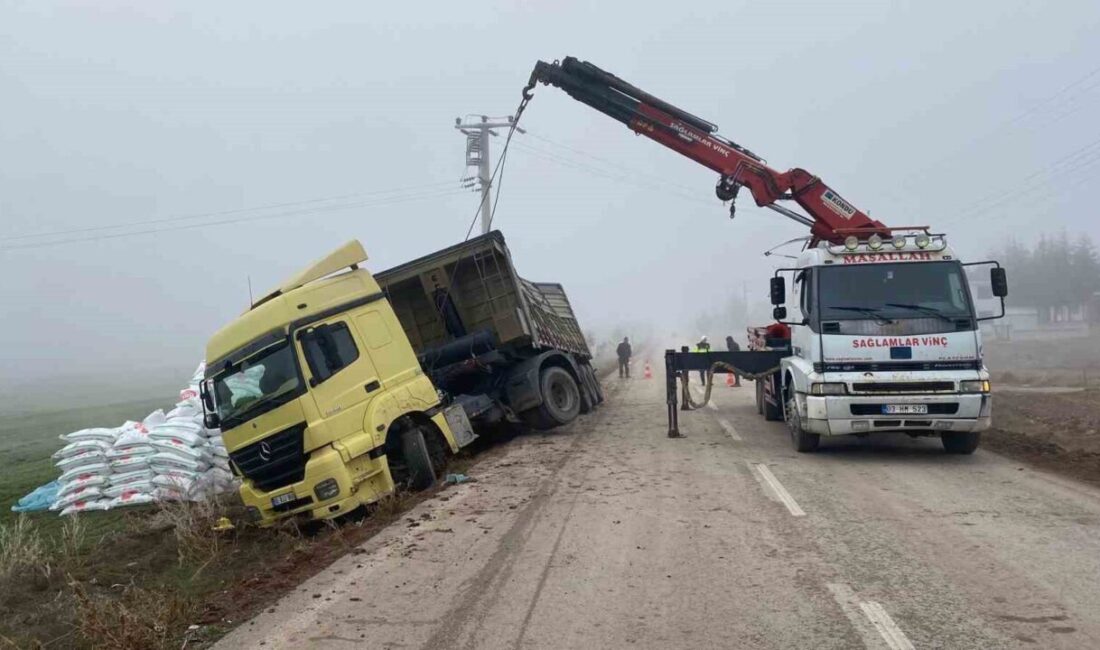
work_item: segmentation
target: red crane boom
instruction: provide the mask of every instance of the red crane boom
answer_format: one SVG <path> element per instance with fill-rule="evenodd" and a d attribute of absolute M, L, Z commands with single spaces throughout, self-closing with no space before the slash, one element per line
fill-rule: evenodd
<path fill-rule="evenodd" d="M 715 194 L 723 201 L 734 201 L 742 185 L 748 188 L 758 206 L 770 208 L 811 228 L 812 239 L 841 243 L 848 234 L 888 234 L 890 229 L 853 206 L 818 178 L 804 169 L 795 168 L 782 173 L 769 167 L 760 156 L 716 134 L 717 126 L 688 113 L 641 90 L 590 63 L 568 56 L 559 63 L 537 62 L 524 93 L 527 101 L 537 83 L 559 87 L 575 99 L 621 122 L 637 133 L 645 136 L 703 165 L 720 174 Z M 793 200 L 809 214 L 809 218 L 777 204 L 785 200 Z"/>

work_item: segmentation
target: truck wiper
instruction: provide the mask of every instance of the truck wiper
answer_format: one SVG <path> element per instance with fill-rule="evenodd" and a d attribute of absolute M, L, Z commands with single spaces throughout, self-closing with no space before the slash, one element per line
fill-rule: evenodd
<path fill-rule="evenodd" d="M 933 307 L 912 304 L 896 303 L 885 303 L 886 306 L 903 308 L 926 313 L 933 316 L 950 323 L 954 323 L 953 319 L 946 315 L 940 310 Z"/>
<path fill-rule="evenodd" d="M 827 308 L 835 310 L 852 311 L 866 314 L 871 316 L 880 324 L 892 324 L 896 321 L 884 316 L 876 310 L 871 308 L 851 306 L 830 306 Z"/>

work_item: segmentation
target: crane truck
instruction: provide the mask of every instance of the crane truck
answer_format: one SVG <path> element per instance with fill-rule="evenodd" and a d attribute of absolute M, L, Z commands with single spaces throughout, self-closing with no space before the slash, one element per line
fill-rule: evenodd
<path fill-rule="evenodd" d="M 292 276 L 211 337 L 208 343 L 206 373 L 200 388 L 206 427 L 222 429 L 233 472 L 243 481 L 239 492 L 251 518 L 264 527 L 288 516 L 309 520 L 336 518 L 392 494 L 399 485 L 420 490 L 434 485 L 447 457 L 502 422 L 524 422 L 541 430 L 557 427 L 596 407 L 603 398 L 586 343 L 564 290 L 556 283 L 532 283 L 518 276 L 502 234 L 494 231 L 376 274 L 361 266 L 368 258 L 360 242 L 352 241 Z"/>
<path fill-rule="evenodd" d="M 686 382 L 688 369 L 736 370 L 756 377 L 758 411 L 770 420 L 785 420 L 796 451 L 816 451 L 822 436 L 902 432 L 915 436 L 939 436 L 947 453 L 970 454 L 979 446 L 981 432 L 990 427 L 992 410 L 989 374 L 983 362 L 979 321 L 1003 317 L 1007 284 L 1004 269 L 995 261 L 962 263 L 943 235 L 923 226 L 890 227 L 870 217 L 813 174 L 801 168 L 777 171 L 749 149 L 717 134 L 717 126 L 670 104 L 585 61 L 568 56 L 559 62 L 538 61 L 523 92 L 522 112 L 538 83 L 559 88 L 576 100 L 624 124 L 638 135 L 644 136 L 719 174 L 715 192 L 733 218 L 739 191 L 746 187 L 757 205 L 774 211 L 810 229 L 804 247 L 791 267 L 776 269 L 769 288 L 775 323 L 752 350 L 740 352 L 666 352 L 670 436 L 678 435 L 675 377 Z M 999 314 L 978 315 L 967 284 L 966 266 L 989 266 L 990 286 L 1001 307 Z M 792 280 L 792 319 L 787 315 L 787 279 Z M 804 214 L 782 204 L 798 204 Z"/>

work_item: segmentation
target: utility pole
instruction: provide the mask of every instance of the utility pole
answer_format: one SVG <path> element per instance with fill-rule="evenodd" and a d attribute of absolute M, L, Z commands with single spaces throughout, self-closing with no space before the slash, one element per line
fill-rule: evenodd
<path fill-rule="evenodd" d="M 455 118 L 455 128 L 467 136 L 466 155 L 467 167 L 476 167 L 478 171 L 476 179 L 481 193 L 480 220 L 482 234 L 489 232 L 492 208 L 490 199 L 492 180 L 492 170 L 489 137 L 499 135 L 492 129 L 501 128 L 511 128 L 515 119 L 511 116 L 496 119 L 481 114 L 480 121 L 463 122 L 462 118 Z M 524 133 L 522 129 L 516 128 L 517 132 Z"/>

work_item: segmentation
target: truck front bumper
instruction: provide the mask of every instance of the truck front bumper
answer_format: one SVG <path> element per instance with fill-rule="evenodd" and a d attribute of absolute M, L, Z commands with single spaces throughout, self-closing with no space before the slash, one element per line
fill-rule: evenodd
<path fill-rule="evenodd" d="M 829 436 L 901 431 L 912 434 L 937 435 L 946 432 L 974 432 L 989 429 L 991 422 L 992 401 L 990 394 L 968 393 L 932 394 L 877 395 L 798 396 L 804 399 L 802 426 L 808 432 Z M 885 405 L 927 405 L 928 414 L 883 414 Z"/>
<path fill-rule="evenodd" d="M 384 456 L 374 460 L 365 454 L 348 462 L 331 445 L 312 451 L 305 468 L 303 479 L 290 485 L 266 492 L 259 489 L 247 480 L 240 486 L 240 495 L 253 520 L 263 526 L 268 526 L 280 519 L 291 517 L 307 519 L 328 519 L 344 515 L 360 506 L 373 502 L 394 490 Z M 321 487 L 327 482 L 328 488 Z"/>

